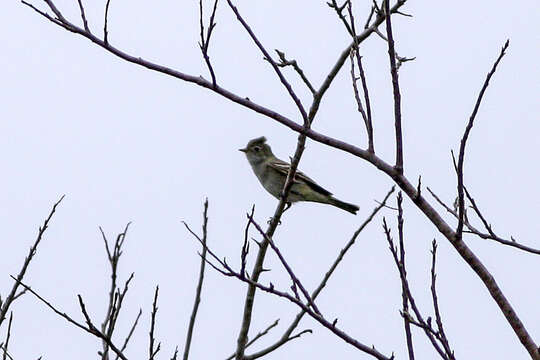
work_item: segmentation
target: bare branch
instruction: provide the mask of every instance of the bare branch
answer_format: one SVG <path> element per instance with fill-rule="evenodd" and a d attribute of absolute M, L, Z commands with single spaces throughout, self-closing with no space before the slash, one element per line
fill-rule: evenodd
<path fill-rule="evenodd" d="M 88 24 L 85 13 L 84 7 L 82 3 L 82 0 L 78 0 L 78 4 L 80 9 L 81 17 L 83 22 L 84 28 L 87 32 L 90 32 L 90 30 L 88 26 Z"/>
<path fill-rule="evenodd" d="M 201 260 L 199 272 L 198 285 L 197 283 L 195 298 L 193 308 L 191 313 L 190 320 L 188 327 L 183 357 L 184 360 L 188 359 L 195 322 L 196 317 L 201 299 L 201 295 L 205 269 L 206 262 L 207 246 L 207 235 L 208 213 L 208 199 L 206 199 L 204 203 L 203 219 L 202 232 L 203 232 L 202 239 L 202 247 Z"/>
<path fill-rule="evenodd" d="M 394 105 L 395 126 L 396 148 L 396 160 L 395 167 L 398 173 L 403 173 L 403 145 L 401 123 L 401 97 L 399 85 L 395 51 L 391 23 L 391 14 L 389 4 L 389 0 L 383 0 L 383 3 L 386 20 L 386 29 L 388 40 L 388 51 L 390 62 L 392 82 L 393 87 Z"/>
<path fill-rule="evenodd" d="M 374 153 L 373 128 L 371 114 L 371 106 L 365 73 L 363 67 L 359 50 L 354 17 L 352 9 L 352 1 L 348 1 L 348 11 L 351 22 L 351 29 L 354 45 L 351 51 L 351 74 L 353 85 L 353 89 L 356 101 L 358 106 L 358 110 L 361 114 L 365 124 L 368 137 L 368 151 Z M 356 82 L 357 80 L 354 69 L 354 58 L 356 57 L 357 62 L 364 95 L 364 100 L 366 104 L 366 111 L 364 111 L 357 87 Z"/>
<path fill-rule="evenodd" d="M 107 0 L 105 8 L 104 19 L 104 37 L 103 39 L 105 48 L 106 46 L 107 48 L 109 44 L 108 39 L 108 15 L 110 3 L 110 0 Z"/>
<path fill-rule="evenodd" d="M 478 97 L 472 113 L 470 117 L 460 144 L 459 160 L 457 165 L 458 193 L 458 225 L 456 231 L 457 239 L 461 240 L 463 231 L 465 207 L 464 202 L 464 188 L 463 171 L 465 151 L 467 140 L 474 124 L 474 121 L 484 94 L 489 84 L 491 78 L 495 72 L 500 61 L 505 54 L 505 52 L 509 45 L 509 40 L 507 40 L 502 48 L 498 57 L 489 73 L 488 73 Z M 529 349 L 530 352 L 533 349 Z M 539 358 L 540 354 L 538 354 Z"/>
<path fill-rule="evenodd" d="M 124 285 L 124 289 L 120 292 L 120 290 L 117 286 L 117 270 L 119 261 L 122 254 L 122 248 L 128 230 L 131 223 L 129 221 L 125 226 L 124 231 L 118 234 L 114 243 L 111 248 L 102 227 L 99 228 L 102 236 L 111 270 L 110 279 L 111 277 L 109 292 L 107 310 L 105 317 L 101 325 L 101 329 L 102 333 L 106 334 L 107 338 L 112 338 L 115 329 L 116 321 L 120 312 L 124 297 L 128 290 L 129 284 L 133 278 L 134 274 L 132 273 Z M 104 340 L 102 344 L 103 347 L 102 358 L 106 360 L 108 357 L 109 348 L 106 342 Z"/>
<path fill-rule="evenodd" d="M 279 249 L 275 244 L 272 239 L 267 236 L 259 225 L 255 221 L 252 216 L 248 215 L 249 219 L 260 233 L 270 245 L 276 254 L 289 275 L 292 281 L 294 286 L 299 288 L 306 299 L 307 303 L 311 306 L 316 314 L 321 315 L 321 314 L 318 308 L 315 304 L 312 298 L 302 284 L 298 277 L 293 271 L 290 266 L 284 258 Z"/>
<path fill-rule="evenodd" d="M 244 240 L 243 245 L 241 251 L 241 266 L 240 271 L 242 274 L 246 274 L 247 256 L 248 255 L 250 246 L 249 245 L 249 229 L 252 223 L 248 220 L 245 228 L 244 235 Z M 253 204 L 251 212 L 251 216 L 255 215 L 254 214 L 255 206 Z"/>
<path fill-rule="evenodd" d="M 334 10 L 339 18 L 342 22 L 348 33 L 349 33 L 352 37 L 353 33 L 351 26 L 347 20 L 345 14 L 344 16 L 343 11 L 348 4 L 350 6 L 351 1 L 349 0 L 345 0 L 345 2 L 340 6 L 337 4 L 336 0 L 332 0 L 329 2 L 327 2 L 327 5 Z M 351 20 L 351 24 L 352 22 L 354 20 Z"/>
<path fill-rule="evenodd" d="M 403 223 L 404 223 L 403 216 L 403 211 L 402 204 L 403 198 L 401 192 L 399 192 L 397 197 L 398 213 L 397 219 L 398 221 L 398 230 L 400 257 L 400 264 L 402 267 L 406 278 L 405 248 L 404 246 Z M 406 339 L 408 352 L 409 360 L 415 360 L 414 352 L 412 336 L 410 323 L 411 316 L 403 316 Z M 402 314 L 409 314 L 409 299 L 406 288 L 402 280 Z"/>
<path fill-rule="evenodd" d="M 490 226 L 485 219 L 482 220 L 483 216 L 479 212 L 478 206 L 464 185 L 464 190 L 467 197 L 471 203 L 472 208 L 479 217 L 488 231 L 491 229 L 491 233 L 484 233 L 473 226 L 465 216 L 464 221 L 464 226 L 467 227 L 468 231 L 462 231 L 465 233 L 470 233 L 484 239 L 493 240 L 502 244 L 509 246 L 534 254 L 540 255 L 540 249 L 533 248 L 519 243 L 513 238 L 511 236 L 511 240 L 504 239 L 495 234 Z M 442 206 L 458 220 L 458 213 L 447 205 L 428 187 L 428 190 L 437 202 Z"/>
<path fill-rule="evenodd" d="M 278 325 L 279 321 L 279 319 L 277 319 L 265 329 L 261 331 L 246 344 L 245 348 L 247 348 L 254 343 L 260 338 L 269 333 L 270 330 Z M 232 360 L 236 356 L 236 352 L 225 359 L 227 360 Z"/>
<path fill-rule="evenodd" d="M 393 242 L 390 231 L 385 218 L 383 218 L 383 228 L 390 250 L 399 273 L 403 291 L 404 291 L 407 298 L 416 317 L 417 321 L 416 321 L 407 313 L 402 313 L 402 316 L 408 317 L 408 322 L 416 325 L 423 329 L 426 335 L 434 348 L 443 360 L 449 360 L 443 350 L 438 343 L 435 335 L 436 333 L 423 318 L 419 310 L 416 305 L 416 303 L 410 289 L 407 278 L 406 271 L 404 264 L 400 262 L 397 250 Z"/>
<path fill-rule="evenodd" d="M 42 226 L 39 228 L 37 237 L 33 244 L 30 248 L 29 252 L 24 261 L 22 267 L 17 276 L 16 280 L 11 289 L 9 293 L 3 302 L 1 302 L 0 315 L 0 326 L 5 319 L 11 305 L 13 301 L 23 294 L 17 292 L 21 281 L 22 281 L 25 275 L 29 265 L 35 255 L 37 251 L 37 248 L 42 239 L 45 232 L 46 231 L 53 216 L 56 211 L 57 206 L 61 203 L 65 196 L 66 195 L 62 195 L 58 201 L 54 204 L 48 216 L 45 220 Z"/>
<path fill-rule="evenodd" d="M 303 71 L 299 66 L 296 60 L 287 60 L 284 52 L 282 52 L 277 49 L 275 49 L 275 50 L 278 55 L 280 59 L 280 61 L 277 65 L 280 67 L 292 66 L 294 69 L 299 75 L 311 92 L 313 94 L 317 93 L 316 92 L 316 91 L 309 80 L 305 75 Z"/>
<path fill-rule="evenodd" d="M 451 350 L 446 333 L 445 335 L 442 319 L 440 313 L 437 294 L 436 291 L 436 274 L 435 270 L 436 264 L 436 256 L 437 244 L 435 238 L 432 243 L 432 249 L 431 251 L 432 255 L 431 278 L 431 288 L 432 298 L 435 314 L 437 327 L 438 329 L 439 338 L 444 348 L 445 352 L 450 360 L 455 360 L 454 352 Z"/>
<path fill-rule="evenodd" d="M 300 100 L 285 77 L 282 73 L 279 67 L 272 58 L 268 52 L 255 35 L 245 20 L 243 19 L 238 10 L 234 5 L 231 0 L 227 0 L 230 7 L 235 14 L 238 20 L 243 26 L 250 36 L 265 58 L 271 65 L 283 85 L 296 105 L 304 121 L 305 126 L 308 122 L 308 116 Z"/>
<path fill-rule="evenodd" d="M 210 61 L 208 54 L 208 49 L 212 32 L 217 24 L 214 22 L 218 1 L 218 0 L 214 1 L 213 9 L 211 15 L 209 19 L 209 25 L 206 34 L 204 30 L 203 15 L 203 0 L 199 0 L 200 32 L 200 41 L 199 45 L 203 56 L 211 76 L 214 87 L 217 85 L 215 73 Z"/>
<path fill-rule="evenodd" d="M 392 360 L 394 357 L 388 357 L 377 351 L 374 347 L 370 347 L 360 342 L 338 328 L 332 323 L 327 320 L 322 316 L 314 312 L 311 307 L 305 304 L 294 296 L 286 292 L 276 290 L 272 283 L 268 286 L 263 285 L 233 270 L 225 261 L 220 259 L 214 252 L 207 248 L 208 254 L 225 270 L 221 270 L 215 266 L 214 268 L 225 275 L 234 277 L 263 291 L 286 299 L 300 307 L 305 312 L 311 316 L 315 320 L 346 342 L 360 350 L 380 360 Z M 241 350 L 245 350 L 245 344 Z M 236 357 L 238 360 L 238 353 L 236 353 Z"/>
<path fill-rule="evenodd" d="M 262 291 L 284 298 L 298 306 L 311 316 L 315 320 L 328 329 L 340 338 L 351 345 L 360 350 L 380 360 L 392 360 L 394 357 L 388 357 L 379 352 L 373 347 L 368 346 L 360 342 L 338 328 L 333 324 L 320 315 L 314 312 L 311 307 L 305 304 L 294 296 L 282 291 L 276 290 L 272 284 L 266 286 L 245 277 L 231 269 L 227 264 L 222 261 L 219 261 L 221 266 L 231 275 L 244 282 L 254 286 Z M 238 354 L 236 354 L 236 358 L 238 358 Z M 211 253 L 210 250 L 207 252 Z"/>
<path fill-rule="evenodd" d="M 351 48 L 355 46 L 354 40 L 347 48 L 343 50 L 333 67 L 330 70 L 324 81 L 321 85 L 315 96 L 309 112 L 309 118 L 313 119 L 317 113 L 321 100 L 349 56 Z M 384 21 L 385 17 L 383 14 L 377 12 L 377 16 L 373 22 L 374 23 L 355 38 L 357 45 L 361 43 L 370 36 L 373 32 L 377 31 L 378 26 Z M 395 5 L 391 8 L 390 12 L 393 13 L 397 12 L 400 7 L 405 4 L 406 0 L 398 0 Z"/>
<path fill-rule="evenodd" d="M 385 205 L 388 199 L 395 189 L 393 186 L 383 200 L 372 212 L 354 233 L 351 238 L 340 252 L 335 260 L 329 269 L 325 274 L 318 286 L 311 295 L 312 300 L 317 298 L 327 284 L 330 278 L 349 250 L 354 244 L 356 240 L 365 227 L 369 224 L 376 215 Z M 293 332 L 296 328 L 306 312 L 301 310 L 278 341 L 266 348 L 251 355 L 245 356 L 245 360 L 253 360 L 263 356 L 276 349 L 288 342 Z"/>
<path fill-rule="evenodd" d="M 100 339 L 105 340 L 111 349 L 117 354 L 119 358 L 123 360 L 127 360 L 127 358 L 112 342 L 109 338 L 108 338 L 101 332 L 90 322 L 89 326 L 86 326 L 76 321 L 70 316 L 54 307 L 53 305 L 42 297 L 32 289 L 21 281 L 16 278 L 12 276 L 10 277 L 17 282 L 29 292 L 33 295 L 43 303 L 50 309 L 58 315 L 73 325 L 95 336 Z M 82 310 L 87 322 L 90 320 L 88 315 L 84 307 L 84 303 L 82 303 L 82 299 L 79 294 L 79 302 Z"/>
<path fill-rule="evenodd" d="M 6 358 L 10 360 L 14 360 L 14 358 L 12 357 L 4 346 L 3 343 L 0 343 L 0 350 L 2 350 L 3 354 Z"/>
<path fill-rule="evenodd" d="M 154 348 L 155 339 L 154 335 L 155 325 L 156 314 L 158 309 L 157 304 L 159 290 L 159 286 L 156 286 L 153 303 L 152 307 L 151 320 L 151 325 L 149 333 L 149 360 L 153 360 L 156 354 L 159 352 L 160 348 L 160 343 L 155 347 Z"/>
<path fill-rule="evenodd" d="M 8 356 L 11 360 L 12 358 L 8 352 L 9 343 L 11 335 L 11 331 L 13 318 L 13 313 L 11 310 L 10 314 L 6 336 L 5 342 L 4 342 L 2 347 L 3 353 L 3 360 L 6 360 Z"/>
<path fill-rule="evenodd" d="M 121 349 L 122 352 L 126 349 L 129 342 L 138 324 L 138 322 L 142 314 L 142 309 L 139 309 L 139 311 L 132 326 L 131 327 L 129 332 L 127 336 L 126 337 Z M 116 358 L 117 360 L 118 358 L 118 354 Z"/>
<path fill-rule="evenodd" d="M 47 5 L 48 5 L 52 12 L 56 15 L 57 19 L 63 23 L 67 21 L 65 18 L 57 8 L 53 2 L 54 1 L 48 0 L 44 0 Z"/>
<path fill-rule="evenodd" d="M 175 351 L 172 358 L 170 359 L 173 360 L 177 360 L 178 350 L 178 346 L 177 348 L 176 346 Z"/>

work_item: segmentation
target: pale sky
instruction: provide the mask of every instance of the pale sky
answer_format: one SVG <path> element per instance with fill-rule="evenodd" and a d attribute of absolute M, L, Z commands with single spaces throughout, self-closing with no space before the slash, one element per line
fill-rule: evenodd
<path fill-rule="evenodd" d="M 199 246 L 183 228 L 182 219 L 200 232 L 203 200 L 209 197 L 209 246 L 238 267 L 247 211 L 256 204 L 255 218 L 264 226 L 278 202 L 262 189 L 240 149 L 253 137 L 265 135 L 277 156 L 287 160 L 294 152 L 297 135 L 281 125 L 195 86 L 125 62 L 81 37 L 59 28 L 17 1 L 6 1 L 0 16 L 1 67 L 0 146 L 1 153 L 0 206 L 1 235 L 0 296 L 5 297 L 39 228 L 55 200 L 66 194 L 29 269 L 26 282 L 63 311 L 82 321 L 76 296 L 81 293 L 94 320 L 100 325 L 106 309 L 110 273 L 98 227 L 102 226 L 111 240 L 131 221 L 120 268 L 120 282 L 136 272 L 118 325 L 116 341 L 120 344 L 140 306 L 144 314 L 125 355 L 134 360 L 146 357 L 153 288 L 159 283 L 160 293 L 156 338 L 163 343 L 158 359 L 170 359 L 176 345 L 182 350 L 194 294 L 199 263 Z M 417 58 L 400 69 L 404 140 L 405 174 L 414 183 L 420 174 L 424 183 L 450 204 L 456 197 L 456 181 L 449 150 L 457 148 L 482 83 L 507 38 L 511 44 L 488 88 L 469 141 L 465 170 L 465 182 L 498 235 L 538 248 L 540 197 L 537 185 L 540 171 L 536 163 L 540 133 L 539 6 L 535 0 L 476 2 L 458 0 L 451 2 L 409 2 L 402 9 L 414 17 L 396 17 L 393 25 L 398 54 Z M 478 277 L 407 198 L 404 203 L 409 280 L 425 318 L 433 315 L 429 287 L 430 248 L 433 237 L 439 242 L 438 293 L 446 332 L 458 359 L 528 359 L 526 352 Z M 358 217 L 329 206 L 299 203 L 285 214 L 274 238 L 306 287 L 313 290 L 351 235 L 392 186 L 390 179 L 365 162 L 309 140 L 299 168 L 343 200 L 360 205 Z M 327 319 L 339 318 L 339 327 L 360 341 L 403 360 L 406 353 L 400 309 L 402 288 L 383 234 L 380 214 L 361 236 L 317 302 Z M 196 76 L 209 77 L 198 47 L 198 5 L 196 1 L 110 1 L 109 41 L 124 51 Z M 318 87 L 350 39 L 325 1 L 279 1 L 236 1 L 240 11 L 268 50 L 278 48 L 297 61 Z M 221 0 L 210 50 L 219 85 L 299 121 L 296 107 L 228 7 Z M 15 303 L 10 353 L 17 359 L 93 359 L 102 343 L 65 322 L 28 294 Z M 246 286 L 208 268 L 192 346 L 191 359 L 224 359 L 235 350 Z M 489 269 L 535 341 L 540 342 L 539 257 L 489 241 L 470 237 L 465 240 Z M 376 151 L 390 163 L 394 157 L 393 108 L 386 43 L 375 35 L 361 45 L 372 100 Z M 323 100 L 313 129 L 366 148 L 365 128 L 354 102 L 347 63 Z M 297 330 L 315 330 L 272 353 L 265 359 L 370 359 L 306 317 Z M 284 300 L 257 293 L 251 337 L 278 318 L 281 324 L 246 353 L 276 341 L 299 309 Z M 263 281 L 286 291 L 291 283 L 274 254 L 269 254 Z M 90 28 L 102 37 L 104 1 L 85 1 Z M 437 356 L 420 330 L 413 330 L 418 358 L 433 359 Z M 81 24 L 76 0 L 55 2 L 68 19 Z M 284 72 L 307 105 L 311 95 L 289 68 Z M 354 2 L 358 25 L 363 26 L 371 2 Z M 395 213 L 388 209 L 381 212 L 396 233 Z M 439 206 L 435 206 L 450 224 L 456 224 Z M 3 340 L 7 323 L 0 331 Z"/>

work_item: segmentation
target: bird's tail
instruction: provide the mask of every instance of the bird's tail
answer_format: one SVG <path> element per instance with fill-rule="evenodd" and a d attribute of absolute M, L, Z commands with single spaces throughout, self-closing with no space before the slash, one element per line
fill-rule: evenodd
<path fill-rule="evenodd" d="M 329 204 L 330 204 L 346 211 L 351 213 L 355 215 L 359 209 L 359 207 L 353 204 L 347 203 L 332 197 L 329 200 Z"/>

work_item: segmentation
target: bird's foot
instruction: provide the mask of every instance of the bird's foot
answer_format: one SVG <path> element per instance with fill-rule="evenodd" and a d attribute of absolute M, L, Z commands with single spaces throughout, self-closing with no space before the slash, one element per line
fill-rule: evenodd
<path fill-rule="evenodd" d="M 268 226 L 269 225 L 273 222 L 274 218 L 272 217 L 271 216 L 267 222 Z M 277 226 L 281 225 L 281 220 L 279 220 L 277 224 Z"/>

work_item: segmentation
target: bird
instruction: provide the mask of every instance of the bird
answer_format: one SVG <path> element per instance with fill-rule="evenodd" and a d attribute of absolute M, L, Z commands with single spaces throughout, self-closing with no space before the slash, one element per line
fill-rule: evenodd
<path fill-rule="evenodd" d="M 262 185 L 270 194 L 279 199 L 287 177 L 290 168 L 290 164 L 276 157 L 273 153 L 270 146 L 266 143 L 267 139 L 262 136 L 249 141 L 246 147 L 238 150 L 245 154 L 250 165 L 253 171 Z M 302 172 L 296 171 L 292 186 L 287 198 L 287 209 L 294 203 L 301 201 L 306 201 L 332 205 L 355 215 L 360 208 L 356 205 L 342 201 L 334 197 L 332 193 L 328 191 Z"/>

